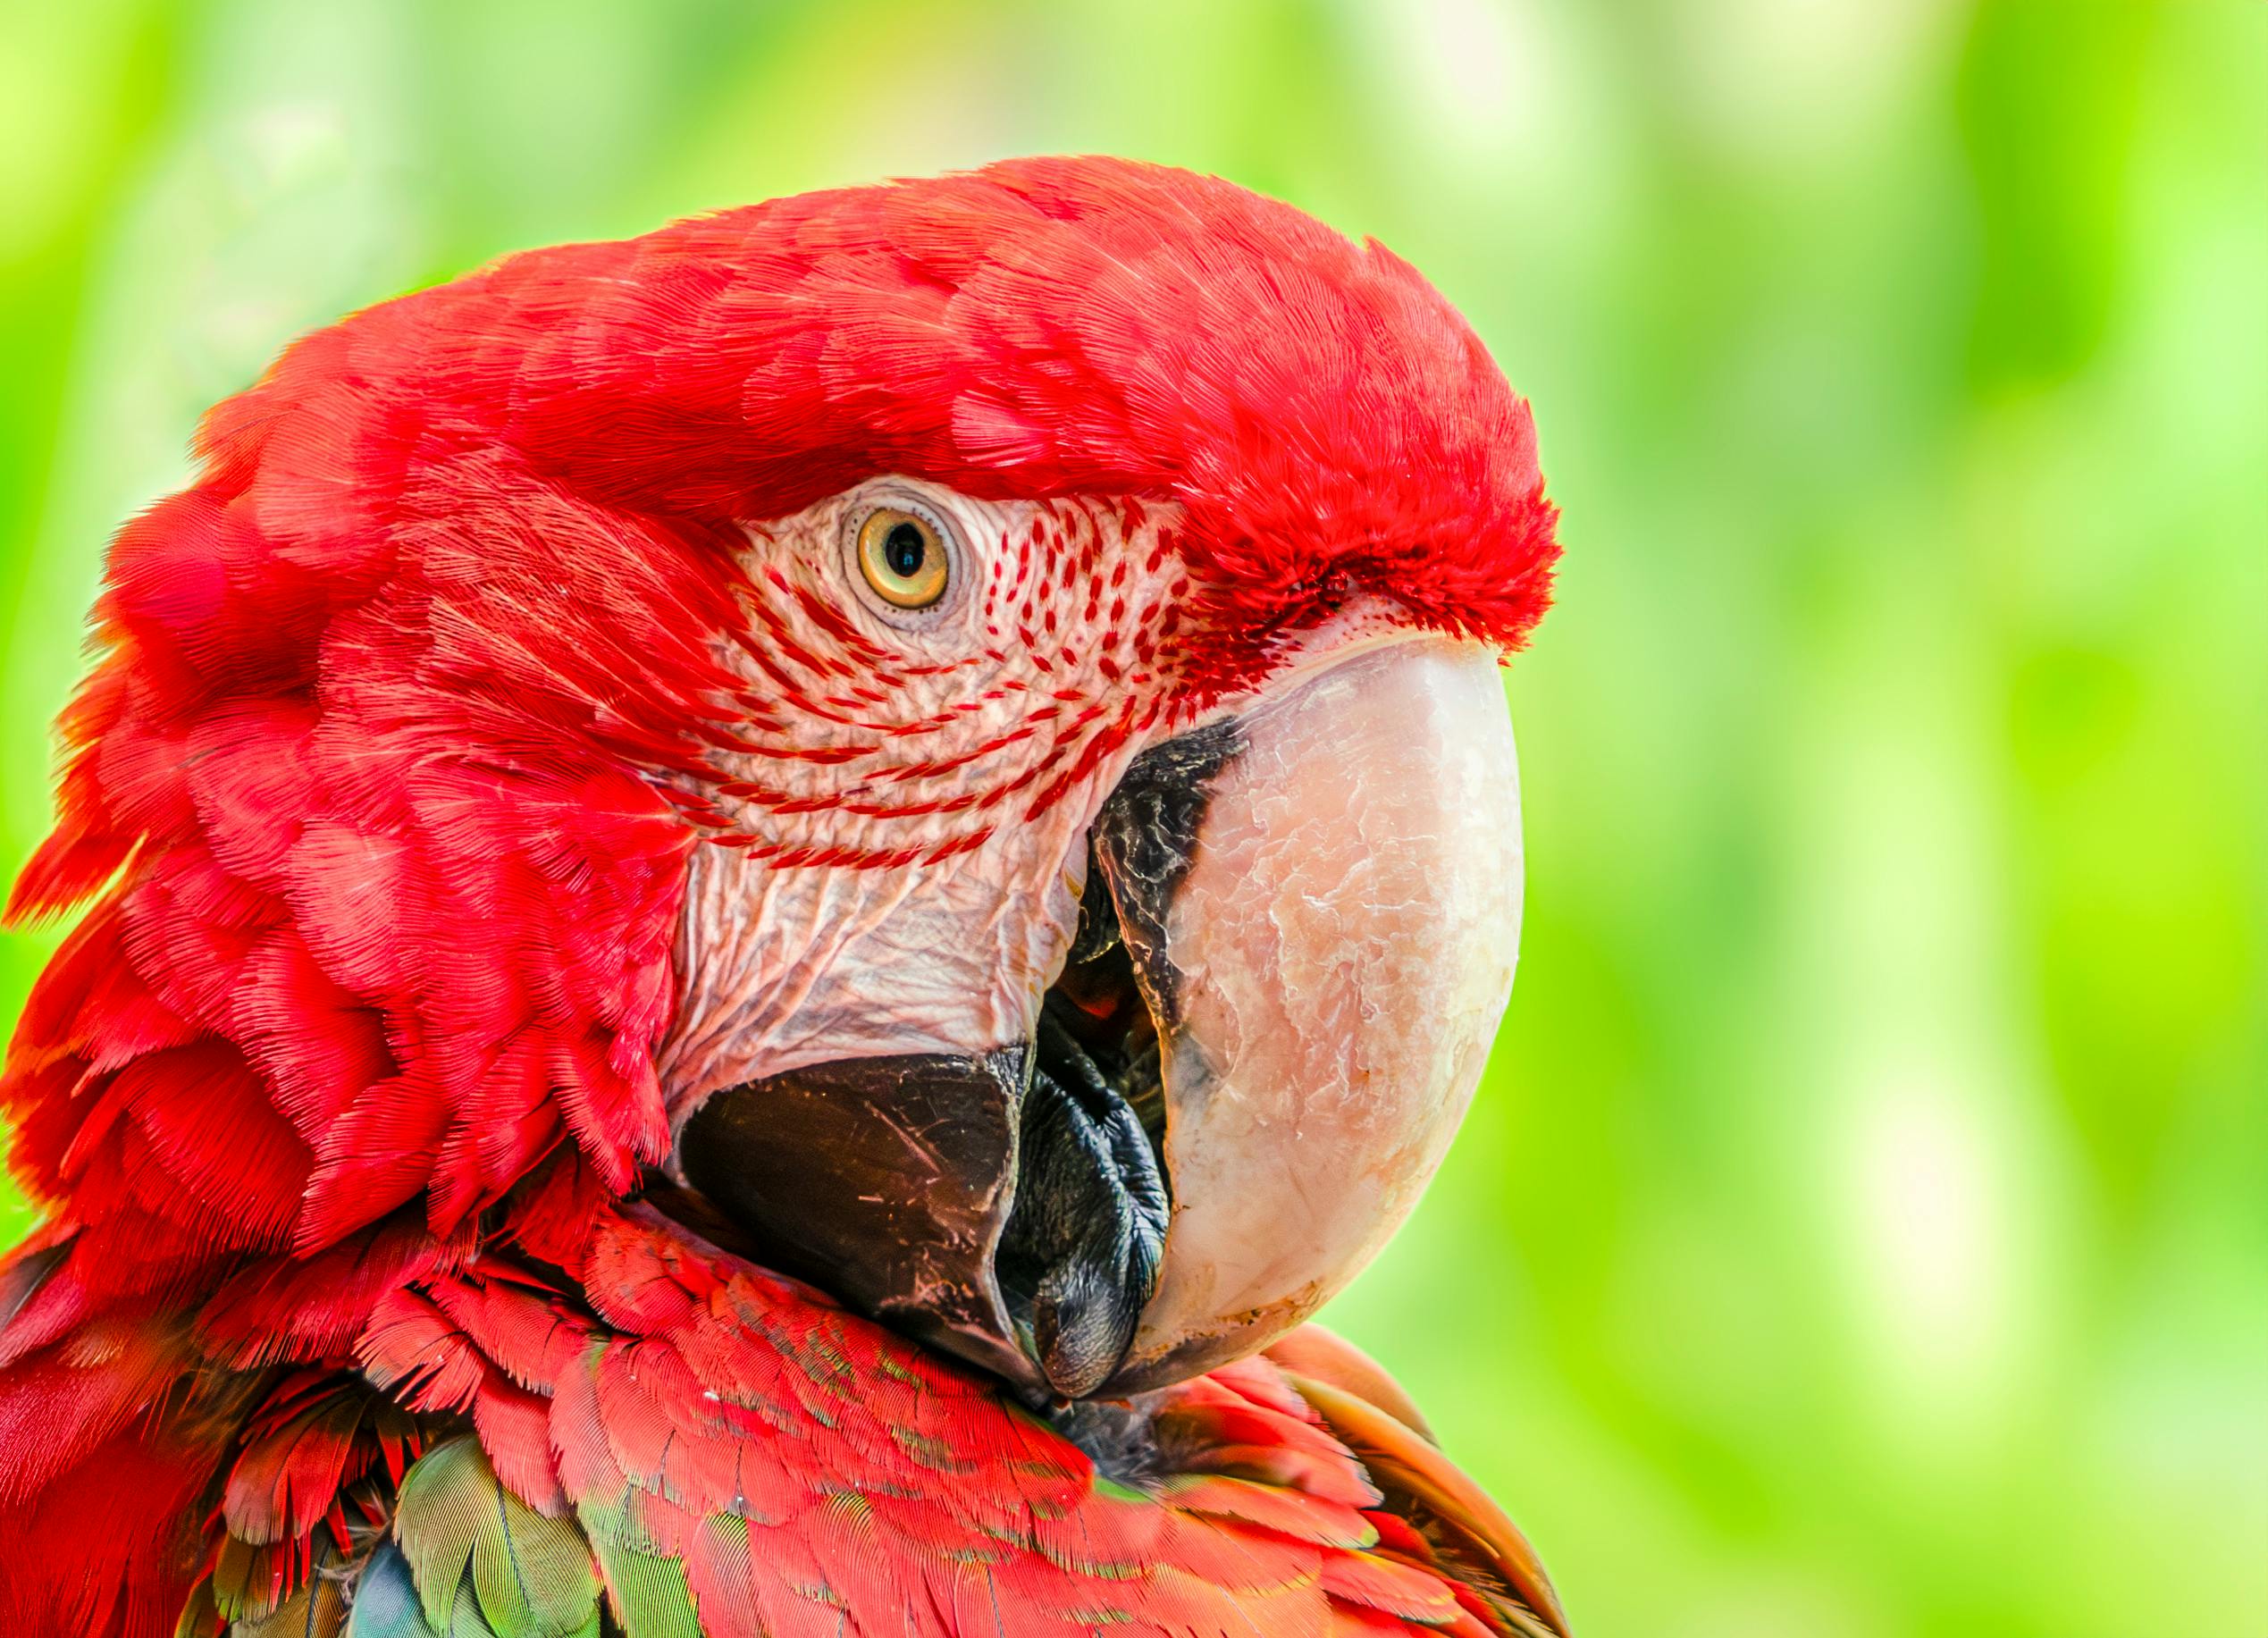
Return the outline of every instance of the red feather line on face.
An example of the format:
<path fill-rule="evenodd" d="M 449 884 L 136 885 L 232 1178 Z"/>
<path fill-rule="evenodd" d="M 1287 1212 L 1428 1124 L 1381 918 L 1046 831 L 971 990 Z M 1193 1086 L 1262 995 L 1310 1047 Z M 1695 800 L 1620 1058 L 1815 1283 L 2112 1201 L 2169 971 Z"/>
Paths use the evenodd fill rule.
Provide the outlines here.
<path fill-rule="evenodd" d="M 1043 160 L 922 183 L 808 196 L 676 225 L 639 239 L 531 253 L 311 335 L 205 424 L 200 478 L 120 532 L 97 613 L 105 656 L 68 710 L 57 828 L 16 884 L 11 915 L 47 916 L 101 895 L 34 989 L 0 1079 L 16 1174 L 55 1215 L 49 1233 L 0 1272 L 0 1428 L 38 1425 L 55 1460 L 0 1471 L 0 1539 L 26 1529 L 63 1487 L 126 1491 L 114 1575 L 56 1554 L 67 1595 L 12 1553 L 0 1567 L 0 1611 L 158 1610 L 188 1575 L 175 1521 L 241 1420 L 179 1387 L 188 1370 L 340 1359 L 384 1293 L 468 1254 L 480 1214 L 560 1247 L 668 1142 L 653 1057 L 672 1009 L 671 948 L 690 848 L 720 816 L 701 794 L 722 752 L 793 748 L 790 698 L 856 719 L 887 673 L 802 602 L 782 604 L 760 684 L 726 659 L 750 648 L 745 521 L 785 517 L 880 472 L 905 473 L 988 498 L 1133 497 L 1174 511 L 1147 558 L 1082 592 L 1082 621 L 1132 625 L 1142 584 L 1185 573 L 1190 588 L 1109 661 L 1147 717 L 1249 676 L 1279 635 L 1369 592 L 1426 625 L 1517 644 L 1543 609 L 1555 549 L 1528 417 L 1465 323 L 1406 264 L 1220 181 L 1110 160 Z M 1029 663 L 1036 714 L 1077 658 L 1059 609 L 1019 583 L 999 592 L 995 641 Z M 1077 573 L 1094 538 L 1063 521 L 1022 567 Z M 1045 802 L 1094 766 L 1107 715 L 1030 792 Z M 857 863 L 857 850 L 800 844 L 775 860 Z"/>
<path fill-rule="evenodd" d="M 712 758 L 722 774 L 708 789 L 733 807 L 752 857 L 771 858 L 834 844 L 849 831 L 873 843 L 837 847 L 861 866 L 904 858 L 944 858 L 978 847 L 1002 823 L 1037 817 L 1124 743 L 1137 718 L 1152 718 L 1190 691 L 1178 668 L 1155 664 L 1155 631 L 1171 625 L 1191 584 L 1182 570 L 1148 575 L 1136 597 L 1110 588 L 1128 563 L 1151 549 L 1147 514 L 1137 503 L 1049 502 L 1011 522 L 997 542 L 974 542 L 969 568 L 984 576 L 980 614 L 989 631 L 1005 618 L 1015 626 L 1010 645 L 937 664 L 917 664 L 919 651 L 880 649 L 824 601 L 836 570 L 823 544 L 834 531 L 827 517 L 755 540 L 746 592 L 752 618 L 732 657 L 749 672 L 743 697 L 761 701 L 764 716 L 743 726 L 737 743 Z M 926 828 L 920 846 L 904 847 L 908 826 L 863 823 L 958 816 L 966 822 Z"/>

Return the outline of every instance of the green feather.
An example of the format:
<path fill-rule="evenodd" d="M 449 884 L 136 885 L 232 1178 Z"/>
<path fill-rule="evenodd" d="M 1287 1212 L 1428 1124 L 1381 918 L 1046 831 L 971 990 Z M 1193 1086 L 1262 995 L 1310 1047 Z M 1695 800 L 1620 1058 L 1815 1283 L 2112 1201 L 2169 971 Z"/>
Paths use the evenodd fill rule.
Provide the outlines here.
<path fill-rule="evenodd" d="M 441 1638 L 424 1618 L 412 1572 L 402 1552 L 391 1543 L 382 1543 L 374 1550 L 358 1578 L 345 1638 Z"/>
<path fill-rule="evenodd" d="M 198 1583 L 186 1603 L 175 1628 L 173 1638 L 210 1638 L 221 1618 L 209 1580 Z"/>
<path fill-rule="evenodd" d="M 493 1527 L 476 1540 L 472 1557 L 473 1584 L 483 1613 L 501 1638 L 596 1638 L 599 1627 L 599 1584 L 589 1545 L 573 1520 L 547 1517 L 526 1506 L 492 1479 L 496 1516 Z"/>
<path fill-rule="evenodd" d="M 572 1520 L 549 1518 L 529 1508 L 500 1484 L 475 1439 L 466 1435 L 435 1446 L 410 1468 L 400 1492 L 395 1531 L 414 1578 L 427 1625 L 452 1638 L 596 1638 L 600 1629 L 597 1578 L 589 1546 Z"/>
<path fill-rule="evenodd" d="M 347 1611 L 338 1582 L 320 1575 L 265 1616 L 241 1617 L 230 1627 L 231 1638 L 336 1638 L 342 1629 Z"/>
<path fill-rule="evenodd" d="M 598 1547 L 626 1638 L 702 1638 L 683 1566 L 679 1561 L 644 1553 L 624 1545 L 599 1542 Z"/>
<path fill-rule="evenodd" d="M 611 1506 L 587 1501 L 579 1506 L 580 1517 L 602 1568 L 626 1638 L 703 1638 L 682 1562 L 648 1551 L 646 1536 L 629 1518 L 633 1498 L 626 1490 L 619 1501 Z"/>
<path fill-rule="evenodd" d="M 471 1583 L 460 1581 L 446 1632 L 446 1638 L 500 1638 L 498 1634 L 483 1618 L 476 1594 Z"/>

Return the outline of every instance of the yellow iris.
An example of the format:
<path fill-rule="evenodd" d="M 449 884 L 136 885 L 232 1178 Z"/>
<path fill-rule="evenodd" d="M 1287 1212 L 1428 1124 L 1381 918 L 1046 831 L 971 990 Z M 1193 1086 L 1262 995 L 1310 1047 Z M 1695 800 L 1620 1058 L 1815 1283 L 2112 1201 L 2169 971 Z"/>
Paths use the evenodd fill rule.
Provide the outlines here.
<path fill-rule="evenodd" d="M 932 606 L 945 593 L 949 576 L 949 555 L 936 526 L 919 514 L 887 508 L 877 509 L 861 523 L 858 538 L 858 563 L 868 584 L 877 594 L 895 607 L 911 609 Z"/>

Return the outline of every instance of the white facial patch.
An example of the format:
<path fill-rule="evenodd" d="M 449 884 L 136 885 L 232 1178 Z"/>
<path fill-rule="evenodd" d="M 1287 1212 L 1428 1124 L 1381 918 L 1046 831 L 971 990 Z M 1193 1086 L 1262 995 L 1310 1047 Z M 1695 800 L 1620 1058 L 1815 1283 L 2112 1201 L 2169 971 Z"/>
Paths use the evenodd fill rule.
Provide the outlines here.
<path fill-rule="evenodd" d="M 1182 725 L 1163 720 L 1171 687 L 1154 659 L 1188 583 L 1170 544 L 1177 509 L 1136 503 L 979 501 L 931 484 L 878 479 L 791 517 L 747 529 L 748 620 L 726 658 L 745 686 L 742 746 L 711 757 L 718 776 L 701 791 L 716 814 L 710 839 L 693 850 L 676 953 L 678 1017 L 659 1064 L 674 1117 L 681 1121 L 707 1092 L 812 1063 L 859 1056 L 984 1051 L 1025 1039 L 1075 928 L 1088 826 L 1131 757 Z M 878 506 L 913 507 L 943 525 L 952 559 L 947 587 L 934 607 L 907 611 L 872 595 L 850 550 L 861 519 Z"/>

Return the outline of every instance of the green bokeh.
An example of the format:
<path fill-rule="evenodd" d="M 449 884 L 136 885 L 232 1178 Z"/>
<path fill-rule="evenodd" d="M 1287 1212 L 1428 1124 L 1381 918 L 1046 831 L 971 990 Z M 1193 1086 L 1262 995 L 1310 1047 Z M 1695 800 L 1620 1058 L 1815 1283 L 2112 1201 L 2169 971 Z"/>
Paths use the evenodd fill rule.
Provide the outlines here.
<path fill-rule="evenodd" d="M 1589 1638 L 2244 1635 L 2268 1629 L 2268 6 L 1941 0 L 1423 0 L 1423 4 L 753 4 L 250 0 L 0 9 L 0 864 L 13 871 L 46 824 L 45 727 L 71 681 L 104 535 L 180 477 L 191 421 L 302 328 L 523 245 L 632 231 L 694 209 L 1024 151 L 1108 149 L 1213 169 L 1391 243 L 1464 306 L 1535 407 L 1568 549 L 1558 607 L 1510 680 L 1525 743 L 1532 895 L 1521 983 L 1483 1101 L 1419 1218 L 1332 1316 L 1394 1366 L 1541 1545 Z M 0 1009 L 12 1014 L 50 941 L 18 933 L 0 948 Z M 0 1241 L 29 1219 L 0 1202 Z"/>

